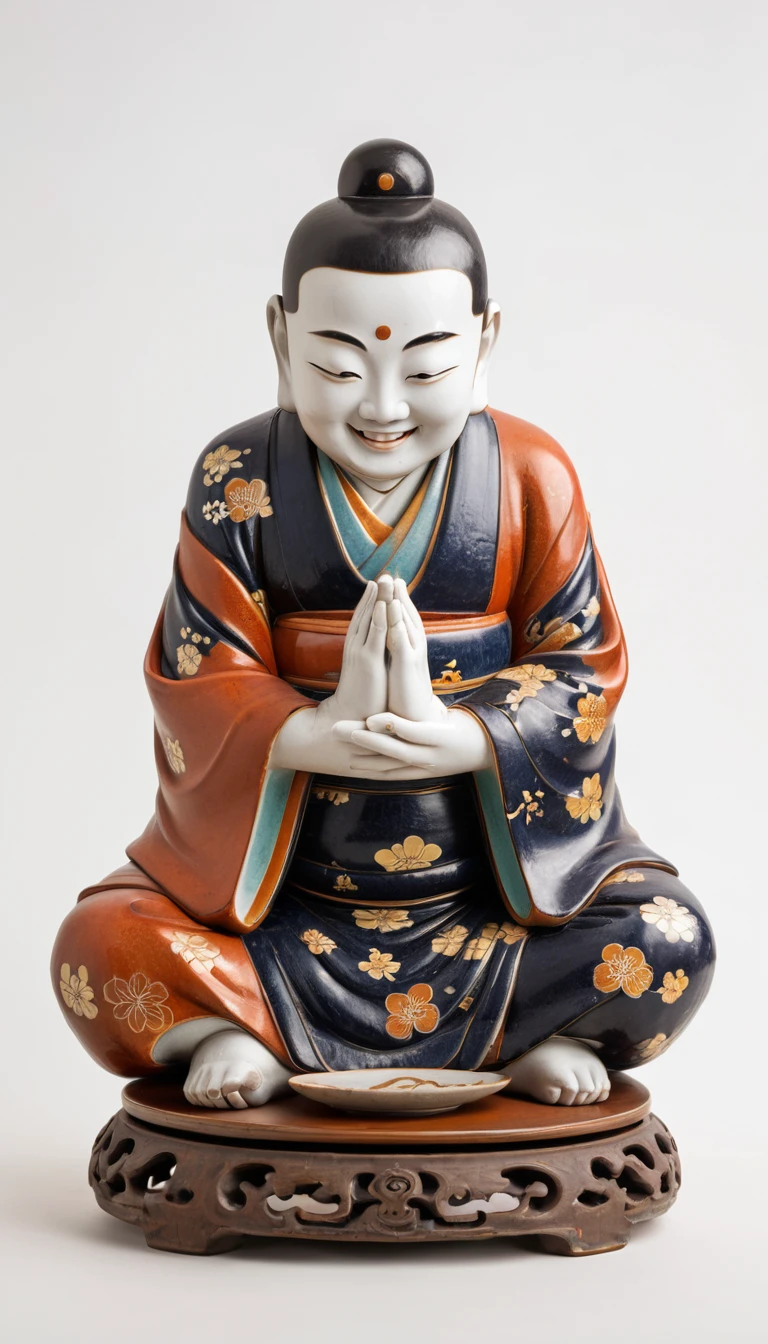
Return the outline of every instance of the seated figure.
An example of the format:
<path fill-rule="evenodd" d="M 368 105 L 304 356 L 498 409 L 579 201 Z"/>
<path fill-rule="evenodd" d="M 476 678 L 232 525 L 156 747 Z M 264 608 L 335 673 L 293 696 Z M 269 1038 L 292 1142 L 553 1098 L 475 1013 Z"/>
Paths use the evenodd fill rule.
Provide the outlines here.
<path fill-rule="evenodd" d="M 399 142 L 375 141 L 357 148 L 342 165 L 337 197 L 308 213 L 286 249 L 282 296 L 269 300 L 268 320 L 279 371 L 279 407 L 217 435 L 193 467 L 171 584 L 146 656 L 159 784 L 155 815 L 118 870 L 84 892 L 58 934 L 51 968 L 61 1008 L 86 1049 L 107 1069 L 131 1077 L 184 1067 L 189 1102 L 221 1108 L 255 1106 L 284 1090 L 292 1072 L 387 1066 L 504 1069 L 512 1090 L 552 1104 L 590 1104 L 608 1097 L 611 1069 L 636 1067 L 668 1047 L 699 1008 L 711 978 L 715 950 L 704 914 L 671 863 L 648 847 L 625 819 L 614 778 L 614 715 L 627 676 L 624 641 L 573 466 L 557 443 L 532 424 L 487 408 L 487 369 L 499 330 L 499 307 L 489 299 L 482 246 L 464 215 L 433 197 L 432 173 L 422 154 Z"/>

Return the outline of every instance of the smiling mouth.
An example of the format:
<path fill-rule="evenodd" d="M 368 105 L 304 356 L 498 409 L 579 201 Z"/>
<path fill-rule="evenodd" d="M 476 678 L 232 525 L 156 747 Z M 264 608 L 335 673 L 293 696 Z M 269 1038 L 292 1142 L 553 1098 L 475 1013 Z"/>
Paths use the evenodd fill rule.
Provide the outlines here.
<path fill-rule="evenodd" d="M 390 451 L 401 445 L 412 435 L 416 432 L 416 427 L 403 431 L 384 433 L 360 430 L 350 425 L 350 428 L 366 446 L 375 451 L 382 452 Z"/>

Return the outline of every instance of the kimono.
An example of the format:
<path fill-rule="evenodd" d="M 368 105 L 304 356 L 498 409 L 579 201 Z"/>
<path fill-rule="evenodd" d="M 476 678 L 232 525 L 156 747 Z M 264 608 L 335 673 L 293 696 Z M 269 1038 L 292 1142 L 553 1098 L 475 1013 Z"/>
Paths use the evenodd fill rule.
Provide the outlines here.
<path fill-rule="evenodd" d="M 345 474 L 308 440 L 296 415 L 278 409 L 238 425 L 208 445 L 193 471 L 171 585 L 146 655 L 145 674 L 154 710 L 159 789 L 154 818 L 128 849 L 128 864 L 84 892 L 59 934 L 51 967 L 61 1006 L 85 1046 L 104 1066 L 124 1075 L 150 1074 L 186 1057 L 196 1042 L 229 1023 L 247 1029 L 295 1071 L 380 1066 L 477 1067 L 506 1064 L 556 1033 L 589 1041 L 609 1067 L 633 1067 L 667 1048 L 703 1002 L 712 973 L 715 946 L 705 916 L 669 861 L 647 846 L 625 819 L 614 777 L 614 714 L 626 680 L 625 644 L 573 468 L 559 445 L 536 427 L 493 410 L 471 416 L 455 445 L 432 463 L 417 494 L 393 528 L 371 513 Z M 445 703 L 475 715 L 488 737 L 493 765 L 473 775 L 392 783 L 312 775 L 271 766 L 270 749 L 286 718 L 332 693 L 339 677 L 345 633 L 366 581 L 383 573 L 403 577 L 425 625 L 433 690 Z"/>

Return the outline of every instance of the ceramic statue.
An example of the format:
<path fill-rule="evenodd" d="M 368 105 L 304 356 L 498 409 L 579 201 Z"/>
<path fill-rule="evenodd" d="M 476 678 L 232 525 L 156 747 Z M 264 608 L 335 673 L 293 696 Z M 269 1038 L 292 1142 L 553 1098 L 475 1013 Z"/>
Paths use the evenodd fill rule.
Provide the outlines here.
<path fill-rule="evenodd" d="M 608 1097 L 612 1070 L 634 1068 L 667 1049 L 698 1010 L 711 980 L 715 949 L 705 914 L 670 862 L 645 844 L 625 819 L 614 777 L 614 718 L 626 678 L 625 644 L 573 466 L 557 442 L 532 424 L 487 407 L 488 368 L 499 333 L 500 307 L 489 298 L 482 245 L 465 216 L 434 197 L 431 168 L 422 154 L 401 142 L 379 140 L 354 149 L 341 168 L 337 197 L 307 213 L 288 242 L 281 289 L 266 310 L 278 368 L 278 407 L 216 435 L 193 467 L 171 584 L 146 655 L 145 674 L 154 709 L 159 789 L 154 816 L 120 868 L 84 891 L 59 932 L 52 961 L 55 988 L 66 1019 L 90 1054 L 115 1073 L 133 1077 L 181 1068 L 187 1100 L 199 1106 L 244 1109 L 284 1092 L 293 1073 L 399 1066 L 504 1071 L 511 1090 L 554 1105 L 594 1104 Z"/>

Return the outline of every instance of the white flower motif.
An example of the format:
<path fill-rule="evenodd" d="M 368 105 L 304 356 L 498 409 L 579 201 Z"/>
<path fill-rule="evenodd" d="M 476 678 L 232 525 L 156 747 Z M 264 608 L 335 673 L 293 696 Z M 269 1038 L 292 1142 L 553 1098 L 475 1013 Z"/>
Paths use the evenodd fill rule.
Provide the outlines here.
<path fill-rule="evenodd" d="M 675 943 L 681 940 L 687 943 L 693 942 L 696 917 L 690 913 L 686 907 L 678 904 L 674 899 L 657 896 L 650 902 L 640 906 L 640 912 L 644 921 L 655 926 L 658 931 L 664 934 L 667 941 Z"/>

